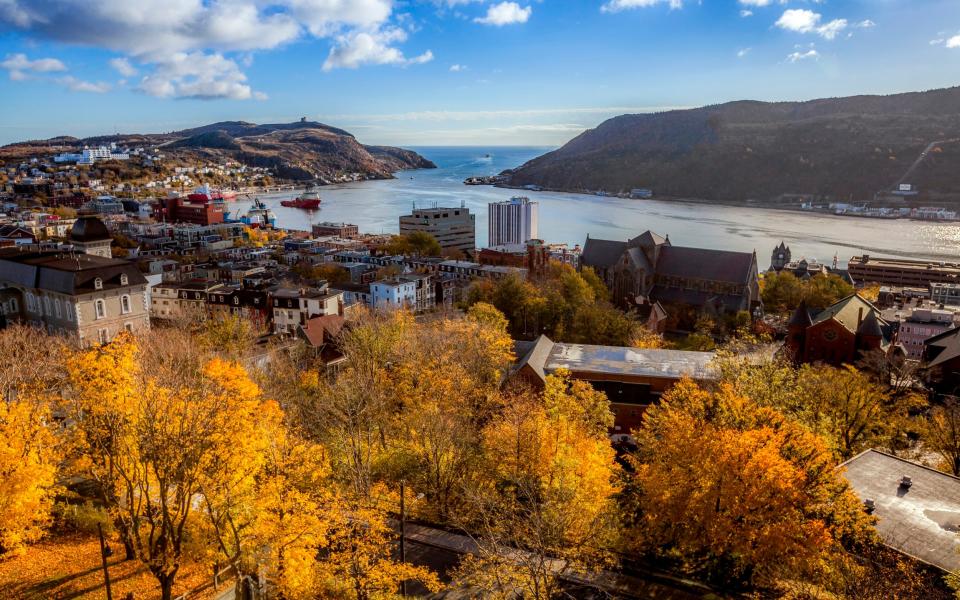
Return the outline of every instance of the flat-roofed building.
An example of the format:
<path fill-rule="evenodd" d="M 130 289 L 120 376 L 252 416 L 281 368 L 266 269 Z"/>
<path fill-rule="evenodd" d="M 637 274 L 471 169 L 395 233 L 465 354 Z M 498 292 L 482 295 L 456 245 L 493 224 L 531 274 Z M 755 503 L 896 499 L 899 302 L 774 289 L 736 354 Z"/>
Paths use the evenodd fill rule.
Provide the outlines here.
<path fill-rule="evenodd" d="M 848 264 L 848 273 L 859 284 L 875 283 L 885 285 L 908 287 L 927 287 L 932 283 L 960 283 L 960 263 L 939 261 L 928 261 L 892 258 L 880 258 L 866 255 L 852 257 Z"/>
<path fill-rule="evenodd" d="M 488 207 L 488 245 L 492 247 L 504 245 L 514 245 L 525 244 L 527 241 L 538 237 L 538 212 L 539 204 L 526 197 L 514 197 L 506 201 L 490 203 Z"/>
<path fill-rule="evenodd" d="M 348 239 L 359 236 L 359 227 L 355 224 L 327 222 L 312 225 L 312 233 L 314 237 L 334 237 Z"/>
<path fill-rule="evenodd" d="M 414 209 L 411 215 L 400 216 L 399 221 L 399 228 L 401 236 L 418 231 L 428 233 L 436 239 L 444 251 L 461 251 L 469 256 L 474 256 L 476 249 L 476 234 L 475 215 L 471 214 L 468 208 L 462 206 L 458 208 L 436 208 Z"/>
<path fill-rule="evenodd" d="M 568 370 L 573 378 L 590 382 L 594 388 L 604 392 L 610 401 L 615 416 L 614 434 L 626 434 L 641 425 L 643 412 L 684 377 L 700 382 L 716 380 L 718 374 L 713 364 L 715 353 L 656 349 L 557 343 L 542 335 L 533 342 L 515 341 L 515 352 L 519 359 L 513 368 L 511 377 L 516 377 L 536 387 L 544 385 L 546 376 L 563 369 Z"/>
<path fill-rule="evenodd" d="M 914 462 L 870 449 L 850 459 L 839 466 L 854 492 L 864 503 L 864 507 L 877 518 L 876 530 L 885 545 L 909 557 L 947 572 L 960 571 L 960 537 L 956 534 L 960 527 L 960 479 Z"/>

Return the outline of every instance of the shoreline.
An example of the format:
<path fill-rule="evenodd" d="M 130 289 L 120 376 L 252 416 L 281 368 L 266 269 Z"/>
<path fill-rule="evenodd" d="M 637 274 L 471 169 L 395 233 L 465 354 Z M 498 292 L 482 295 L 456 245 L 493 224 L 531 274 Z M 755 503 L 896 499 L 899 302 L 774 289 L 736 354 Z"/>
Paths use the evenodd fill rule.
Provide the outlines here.
<path fill-rule="evenodd" d="M 528 190 L 522 187 L 500 184 L 472 184 L 476 185 L 487 185 L 498 188 L 515 190 L 523 192 L 545 192 L 625 200 L 641 203 L 650 201 L 694 205 L 718 206 L 740 208 L 754 208 L 766 210 L 776 210 L 799 214 L 843 218 L 855 218 L 873 221 L 908 221 L 920 223 L 949 225 L 953 224 L 960 225 L 960 219 L 952 221 L 946 220 L 921 219 L 910 217 L 879 217 L 857 214 L 838 214 L 829 211 L 809 210 L 794 206 L 756 201 L 711 200 L 696 198 L 686 198 L 663 196 L 648 198 L 632 198 L 613 195 L 602 195 L 581 191 L 575 191 L 562 189 L 544 188 L 537 190 Z"/>

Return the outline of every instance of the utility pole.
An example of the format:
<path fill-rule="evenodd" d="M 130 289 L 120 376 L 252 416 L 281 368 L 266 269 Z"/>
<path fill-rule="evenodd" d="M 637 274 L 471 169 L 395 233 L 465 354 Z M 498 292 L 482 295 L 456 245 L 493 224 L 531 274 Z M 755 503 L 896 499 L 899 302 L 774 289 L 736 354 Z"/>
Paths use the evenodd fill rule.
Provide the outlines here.
<path fill-rule="evenodd" d="M 109 576 L 107 558 L 113 553 L 105 543 L 104 536 L 101 523 L 98 523 L 98 527 L 102 564 L 106 589 L 106 594 L 107 600 L 113 600 L 112 593 L 111 584 Z"/>
<path fill-rule="evenodd" d="M 400 490 L 401 494 L 400 501 L 400 539 L 399 544 L 401 565 L 406 563 L 405 549 L 405 480 L 401 480 L 400 485 Z M 406 579 L 401 581 L 401 591 L 403 599 L 407 597 L 407 584 Z"/>

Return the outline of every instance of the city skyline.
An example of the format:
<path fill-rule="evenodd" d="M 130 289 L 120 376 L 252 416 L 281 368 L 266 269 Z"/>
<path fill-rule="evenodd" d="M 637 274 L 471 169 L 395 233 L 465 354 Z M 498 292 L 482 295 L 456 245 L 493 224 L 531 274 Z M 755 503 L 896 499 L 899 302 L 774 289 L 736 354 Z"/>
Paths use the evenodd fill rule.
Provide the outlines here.
<path fill-rule="evenodd" d="M 559 145 L 614 115 L 703 105 L 739 99 L 794 100 L 873 93 L 882 94 L 952 86 L 960 59 L 960 7 L 950 0 L 884 1 L 731 0 L 705 3 L 681 0 L 609 0 L 508 2 L 469 0 L 319 2 L 315 0 L 208 0 L 142 1 L 134 6 L 114 0 L 80 3 L 75 0 L 4 0 L 0 38 L 0 86 L 7 108 L 0 123 L 0 143 L 65 135 L 170 131 L 222 120 L 281 122 L 305 117 L 348 129 L 366 143 L 417 145 Z"/>

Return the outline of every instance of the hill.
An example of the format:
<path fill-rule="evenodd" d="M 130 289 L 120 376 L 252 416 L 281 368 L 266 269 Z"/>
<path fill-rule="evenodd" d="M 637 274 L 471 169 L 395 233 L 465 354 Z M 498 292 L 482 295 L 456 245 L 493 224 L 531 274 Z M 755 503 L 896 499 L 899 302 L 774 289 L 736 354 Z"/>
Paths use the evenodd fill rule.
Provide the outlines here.
<path fill-rule="evenodd" d="M 511 186 L 532 184 L 555 190 L 625 192 L 635 188 L 650 188 L 659 196 L 712 200 L 773 202 L 789 194 L 808 194 L 836 200 L 870 200 L 876 192 L 892 190 L 909 171 L 909 183 L 916 185 L 927 198 L 960 201 L 960 87 L 924 92 L 882 96 L 862 96 L 795 102 L 740 101 L 687 110 L 617 116 L 580 135 L 561 148 L 505 173 Z M 943 141 L 926 152 L 931 143 Z M 922 157 L 915 170 L 910 168 Z"/>
<path fill-rule="evenodd" d="M 393 147 L 364 146 L 348 131 L 320 123 L 303 120 L 297 122 L 281 124 L 258 124 L 239 121 L 220 122 L 195 128 L 160 134 L 120 134 L 79 139 L 62 136 L 45 140 L 24 142 L 0 147 L 0 158 L 10 160 L 67 151 L 77 151 L 84 146 L 114 143 L 124 146 L 154 147 L 172 158 L 188 161 L 221 161 L 229 158 L 246 165 L 269 168 L 280 178 L 295 180 L 314 180 L 322 183 L 341 180 L 343 175 L 358 174 L 361 179 L 385 179 L 402 169 L 435 168 L 434 164 L 413 151 Z"/>

